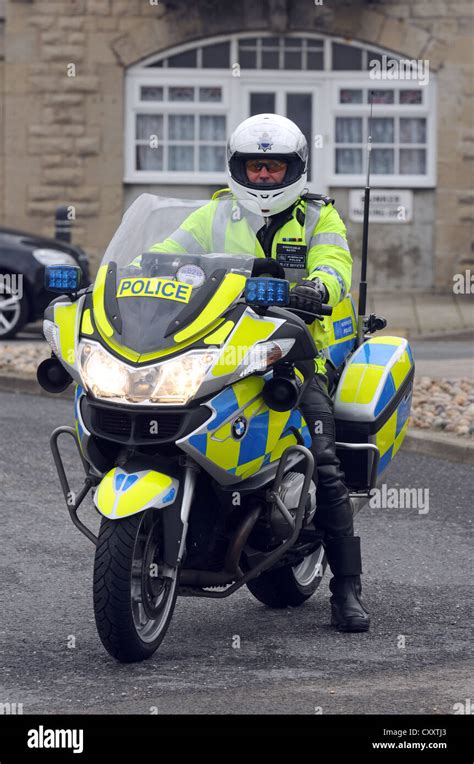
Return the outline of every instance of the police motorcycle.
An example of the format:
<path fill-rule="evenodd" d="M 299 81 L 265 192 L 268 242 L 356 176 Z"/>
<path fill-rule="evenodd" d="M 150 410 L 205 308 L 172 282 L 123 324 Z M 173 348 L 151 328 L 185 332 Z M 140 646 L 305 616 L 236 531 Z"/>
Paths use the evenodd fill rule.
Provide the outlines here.
<path fill-rule="evenodd" d="M 44 332 L 53 354 L 37 368 L 41 386 L 54 394 L 75 383 L 74 427 L 60 426 L 51 435 L 51 448 L 71 520 L 95 545 L 93 596 L 96 625 L 104 648 L 120 663 L 147 659 L 157 650 L 168 629 L 178 596 L 226 598 L 245 585 L 256 599 L 273 608 L 302 605 L 319 587 L 326 565 L 323 546 L 313 523 L 316 507 L 311 436 L 298 404 L 313 374 L 317 348 L 300 311 L 291 308 L 289 285 L 279 264 L 255 258 L 257 232 L 265 222 L 257 212 L 242 209 L 235 200 L 213 200 L 223 218 L 232 219 L 236 233 L 232 254 L 204 253 L 198 243 L 186 242 L 186 253 L 149 250 L 154 244 L 182 236 L 179 226 L 200 206 L 211 203 L 159 198 L 145 193 L 130 206 L 106 251 L 93 286 L 80 290 L 78 268 L 52 265 L 46 270 L 47 287 L 59 294 L 45 311 Z M 357 320 L 350 295 L 333 309 L 322 305 L 320 320 L 333 313 L 331 342 L 327 351 L 338 429 L 338 450 L 353 498 L 366 497 L 401 445 L 408 425 L 414 367 L 407 340 L 396 337 L 357 337 Z M 66 434 L 74 440 L 85 475 L 81 491 L 72 493 L 58 444 Z M 101 523 L 97 536 L 77 513 L 89 490 Z M 373 315 L 364 325 L 369 333 L 377 328 Z"/>

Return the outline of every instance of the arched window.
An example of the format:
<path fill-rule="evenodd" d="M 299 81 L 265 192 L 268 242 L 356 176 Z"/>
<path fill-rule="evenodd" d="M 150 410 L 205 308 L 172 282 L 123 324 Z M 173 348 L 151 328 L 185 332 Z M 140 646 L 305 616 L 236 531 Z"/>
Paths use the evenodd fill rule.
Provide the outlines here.
<path fill-rule="evenodd" d="M 204 41 L 199 45 L 184 45 L 148 59 L 129 69 L 126 78 L 126 182 L 137 183 L 221 184 L 226 182 L 226 141 L 230 132 L 244 118 L 262 112 L 276 112 L 294 120 L 306 136 L 310 149 L 309 190 L 321 191 L 330 186 L 360 187 L 365 181 L 369 109 L 369 93 L 373 92 L 372 154 L 371 165 L 373 186 L 431 187 L 435 185 L 435 82 L 421 62 L 403 60 L 382 50 L 325 36 L 296 34 L 278 36 L 242 34 Z"/>

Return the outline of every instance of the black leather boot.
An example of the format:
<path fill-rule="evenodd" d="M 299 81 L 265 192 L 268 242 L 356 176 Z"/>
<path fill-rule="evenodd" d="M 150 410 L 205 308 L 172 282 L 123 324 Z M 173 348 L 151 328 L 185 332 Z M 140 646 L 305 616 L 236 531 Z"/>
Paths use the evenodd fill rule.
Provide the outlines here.
<path fill-rule="evenodd" d="M 331 605 L 331 625 L 344 632 L 361 632 L 369 630 L 370 618 L 360 599 L 361 593 L 361 587 L 360 574 L 362 573 L 360 543 L 360 537 L 349 536 L 329 539 L 325 544 L 326 555 L 333 575 L 329 585 L 332 595 L 330 599 Z"/>

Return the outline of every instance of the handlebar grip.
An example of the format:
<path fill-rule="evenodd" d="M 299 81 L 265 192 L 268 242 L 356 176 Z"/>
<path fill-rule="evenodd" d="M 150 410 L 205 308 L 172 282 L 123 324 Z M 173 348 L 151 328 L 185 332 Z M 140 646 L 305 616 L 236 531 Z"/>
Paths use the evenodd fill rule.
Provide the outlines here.
<path fill-rule="evenodd" d="M 327 304 L 323 304 L 322 303 L 320 312 L 322 315 L 326 315 L 328 316 L 332 315 L 333 311 L 333 307 Z"/>

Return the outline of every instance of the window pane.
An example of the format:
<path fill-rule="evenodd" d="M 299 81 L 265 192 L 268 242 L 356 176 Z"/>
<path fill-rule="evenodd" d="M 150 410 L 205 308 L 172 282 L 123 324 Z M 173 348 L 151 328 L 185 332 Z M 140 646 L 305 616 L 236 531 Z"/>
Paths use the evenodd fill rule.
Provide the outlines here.
<path fill-rule="evenodd" d="M 152 170 L 159 171 L 163 170 L 163 148 L 160 146 L 156 148 L 151 148 L 147 146 L 136 146 L 136 170 Z"/>
<path fill-rule="evenodd" d="M 239 63 L 242 68 L 252 69 L 256 69 L 257 66 L 256 51 L 247 51 L 240 49 L 239 54 Z"/>
<path fill-rule="evenodd" d="M 189 51 L 184 52 L 171 56 L 167 59 L 168 63 L 168 67 L 174 68 L 189 67 L 196 67 L 197 63 L 197 51 L 198 50 L 194 49 Z"/>
<path fill-rule="evenodd" d="M 279 47 L 280 38 L 278 37 L 264 37 L 266 38 L 261 38 L 262 40 L 262 47 L 264 48 L 273 47 L 271 48 L 278 47 Z"/>
<path fill-rule="evenodd" d="M 262 51 L 262 69 L 279 69 L 279 51 Z"/>
<path fill-rule="evenodd" d="M 150 136 L 155 135 L 162 138 L 163 130 L 163 117 L 160 115 L 137 115 L 136 122 L 136 135 L 138 140 L 150 140 Z"/>
<path fill-rule="evenodd" d="M 226 120 L 224 116 L 207 115 L 203 116 L 200 116 L 200 131 L 199 136 L 201 140 L 211 140 L 216 141 L 221 140 L 225 141 L 226 137 Z"/>
<path fill-rule="evenodd" d="M 400 174 L 426 174 L 426 149 L 400 149 Z"/>
<path fill-rule="evenodd" d="M 250 94 L 250 116 L 262 113 L 274 113 L 275 109 L 275 93 L 267 93 L 257 92 Z"/>
<path fill-rule="evenodd" d="M 285 37 L 284 40 L 284 47 L 287 48 L 301 48 L 302 46 L 302 38 L 297 38 Z"/>
<path fill-rule="evenodd" d="M 362 171 L 362 149 L 338 149 L 336 151 L 336 173 L 341 174 L 360 174 Z"/>
<path fill-rule="evenodd" d="M 311 166 L 312 150 L 313 143 L 312 136 L 312 95 L 303 93 L 287 93 L 286 116 L 296 123 L 306 138 L 309 149 L 308 176 L 308 180 L 311 180 L 311 174 L 310 170 Z"/>
<path fill-rule="evenodd" d="M 313 52 L 307 51 L 307 70 L 323 70 L 323 52 Z"/>
<path fill-rule="evenodd" d="M 426 143 L 426 118 L 400 118 L 400 143 Z"/>
<path fill-rule="evenodd" d="M 380 149 L 374 148 L 371 153 L 371 171 L 375 174 L 394 174 L 394 149 Z"/>
<path fill-rule="evenodd" d="M 394 143 L 394 118 L 372 118 L 371 129 L 373 143 Z"/>
<path fill-rule="evenodd" d="M 355 89 L 340 89 L 340 103 L 346 104 L 356 104 L 363 103 L 363 90 Z"/>
<path fill-rule="evenodd" d="M 172 171 L 185 171 L 194 172 L 194 146 L 181 146 L 183 145 L 176 146 L 170 145 L 168 151 L 168 169 Z"/>
<path fill-rule="evenodd" d="M 336 117 L 336 143 L 362 143 L 362 118 L 358 117 Z"/>
<path fill-rule="evenodd" d="M 422 104 L 422 94 L 421 90 L 399 90 L 399 104 Z"/>
<path fill-rule="evenodd" d="M 389 89 L 384 90 L 373 90 L 373 104 L 394 104 L 394 91 Z M 370 90 L 369 92 L 369 100 L 370 98 Z"/>
<path fill-rule="evenodd" d="M 148 65 L 148 67 L 152 68 L 159 67 L 163 67 L 164 61 L 167 59 L 163 59 L 159 61 Z"/>
<path fill-rule="evenodd" d="M 186 101 L 194 101 L 194 87 L 183 87 L 179 86 L 177 87 L 169 87 L 168 93 L 168 97 L 169 101 L 179 102 Z"/>
<path fill-rule="evenodd" d="M 284 56 L 284 68 L 290 70 L 300 70 L 302 67 L 302 59 L 301 52 L 298 51 L 294 52 L 289 51 L 285 51 Z"/>
<path fill-rule="evenodd" d="M 332 48 L 332 66 L 333 70 L 360 70 L 362 67 L 362 49 L 355 47 L 337 43 L 333 43 Z"/>
<path fill-rule="evenodd" d="M 194 139 L 194 115 L 169 115 L 169 140 L 185 140 Z"/>
<path fill-rule="evenodd" d="M 225 170 L 225 156 L 226 152 L 224 146 L 214 146 L 210 147 L 206 146 L 201 146 L 199 150 L 199 171 L 216 172 L 221 172 Z"/>
<path fill-rule="evenodd" d="M 203 68 L 229 68 L 230 52 L 230 46 L 228 42 L 220 43 L 214 45 L 204 46 L 202 50 L 202 64 Z"/>
<path fill-rule="evenodd" d="M 199 87 L 199 100 L 202 102 L 218 102 L 222 101 L 222 89 L 219 87 Z"/>
<path fill-rule="evenodd" d="M 145 101 L 163 101 L 163 87 L 149 86 L 142 86 L 140 89 L 140 100 Z"/>

